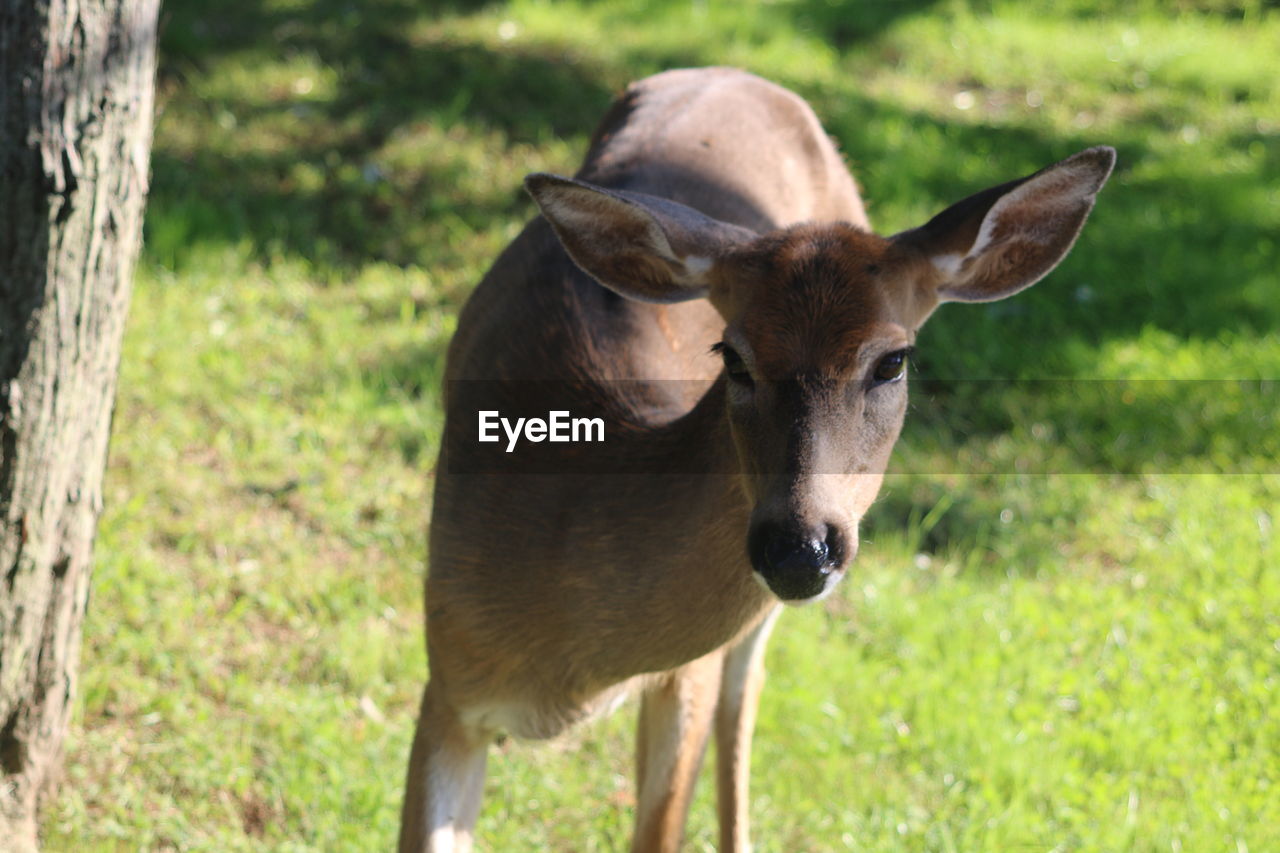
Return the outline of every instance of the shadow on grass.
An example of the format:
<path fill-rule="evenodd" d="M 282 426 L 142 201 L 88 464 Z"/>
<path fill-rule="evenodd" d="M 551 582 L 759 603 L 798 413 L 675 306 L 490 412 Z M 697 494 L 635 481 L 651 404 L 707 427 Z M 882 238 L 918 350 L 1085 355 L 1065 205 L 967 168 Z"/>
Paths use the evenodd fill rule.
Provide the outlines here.
<path fill-rule="evenodd" d="M 264 4 L 245 4 L 232 17 L 192 2 L 169 3 L 162 41 L 161 86 L 172 92 L 169 121 L 226 122 L 237 130 L 190 150 L 169 150 L 158 133 L 146 240 L 153 258 L 175 265 L 192 240 L 248 242 L 263 261 L 291 254 L 323 267 L 341 270 L 376 260 L 399 264 L 428 262 L 438 247 L 424 241 L 448 242 L 449 228 L 426 233 L 431 216 L 449 220 L 455 230 L 480 231 L 525 209 L 527 203 L 517 187 L 496 187 L 481 198 L 458 195 L 474 163 L 429 151 L 402 174 L 388 174 L 376 159 L 397 129 L 408 126 L 436 128 L 436 145 L 460 144 L 447 131 L 460 128 L 473 135 L 498 134 L 503 145 L 589 131 L 612 97 L 589 68 L 565 60 L 557 52 L 493 51 L 479 45 L 437 42 L 414 29 L 429 21 L 418 3 L 385 2 L 357 5 L 325 0 L 281 11 Z M 332 70 L 338 85 L 331 98 L 319 99 L 249 90 L 234 96 L 197 100 L 182 90 L 183 80 L 219 62 L 240 60 L 249 67 L 299 55 Z M 253 133 L 271 137 L 254 146 Z"/>
<path fill-rule="evenodd" d="M 804 0 L 793 6 L 798 29 L 814 33 L 836 48 L 844 49 L 871 38 L 893 25 L 901 18 L 914 16 L 926 12 L 938 0 Z"/>
<path fill-rule="evenodd" d="M 166 5 L 162 78 L 175 88 L 174 111 L 212 122 L 223 114 L 245 128 L 272 121 L 272 138 L 246 152 L 226 139 L 184 150 L 157 144 L 148 236 L 152 257 L 177 259 L 194 240 L 245 242 L 262 261 L 295 256 L 339 273 L 369 263 L 473 266 L 478 252 L 458 245 L 532 213 L 520 189 L 477 181 L 475 158 L 458 152 L 484 138 L 503 157 L 515 144 L 589 134 L 611 98 L 602 80 L 626 75 L 572 60 L 554 45 L 512 48 L 445 40 L 429 27 L 435 14 L 465 13 L 476 4 L 452 3 L 426 11 L 417 3 L 394 0 L 360 5 L 330 0 L 283 9 L 262 3 L 241 6 L 233 17 L 183 0 Z M 1013 300 L 981 306 L 950 306 L 937 313 L 921 337 L 920 376 L 946 379 L 1045 375 L 1094 376 L 1092 357 L 1104 343 L 1131 339 L 1150 326 L 1183 339 L 1265 334 L 1280 324 L 1280 301 L 1273 297 L 1278 242 L 1263 212 L 1280 177 L 1272 138 L 1240 138 L 1241 146 L 1264 145 L 1250 168 L 1224 175 L 1201 172 L 1194 151 L 1158 170 L 1134 170 L 1158 156 L 1150 141 L 1169 128 L 1137 120 L 1115 134 L 1052 135 L 1028 128 L 944 121 L 853 92 L 854 88 L 806 93 L 845 151 L 868 195 L 874 220 L 877 199 L 935 198 L 939 207 L 995 183 L 1032 171 L 1101 141 L 1118 146 L 1121 163 L 1073 254 L 1048 280 Z M 1066 395 L 1037 399 L 955 394 L 925 382 L 939 416 L 924 415 L 926 428 L 944 430 L 950 443 L 1008 433 L 1030 406 L 1048 423 L 1077 423 L 1081 468 L 1125 463 L 1090 450 L 1117 429 L 1108 403 Z M 333 71 L 337 86 L 326 98 L 265 97 L 257 90 L 200 102 L 181 91 L 181 77 L 229 60 L 263 64 L 303 56 Z M 799 4 L 795 24 L 840 47 L 870 36 L 903 15 L 921 13 L 929 3 L 843 5 L 816 0 Z M 617 64 L 630 68 L 716 63 L 719 59 L 674 43 L 666 53 L 640 46 L 623 53 Z M 401 128 L 417 128 L 436 147 L 406 165 L 383 167 L 385 148 Z M 439 347 L 388 367 L 391 385 L 423 394 L 430 375 L 417 373 L 417 361 L 439 362 Z M 960 157 L 991 163 L 980 183 L 956 172 Z M 1242 449 L 1250 445 L 1247 428 L 1222 430 Z M 1141 416 L 1161 421 L 1161 406 L 1152 405 Z M 1183 403 L 1193 409 L 1205 401 L 1194 395 Z M 919 223 L 879 223 L 894 230 Z"/>

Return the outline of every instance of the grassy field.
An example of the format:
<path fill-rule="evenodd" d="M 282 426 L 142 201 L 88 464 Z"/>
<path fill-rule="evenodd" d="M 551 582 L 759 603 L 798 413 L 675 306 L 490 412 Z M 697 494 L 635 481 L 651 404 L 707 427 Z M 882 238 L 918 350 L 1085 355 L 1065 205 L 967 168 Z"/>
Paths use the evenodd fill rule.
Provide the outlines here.
<path fill-rule="evenodd" d="M 76 715 L 61 790 L 45 809 L 49 850 L 382 850 L 392 845 L 415 706 L 426 672 L 420 595 L 443 354 L 462 299 L 533 210 L 518 183 L 531 170 L 572 172 L 609 98 L 630 80 L 672 66 L 732 63 L 802 92 L 838 139 L 884 234 L 916 224 L 953 200 L 1099 142 L 1117 146 L 1121 162 L 1075 252 L 1052 277 L 1012 302 L 943 308 L 921 336 L 912 412 L 855 571 L 826 604 L 785 614 L 773 639 L 755 751 L 753 818 L 759 851 L 1267 851 L 1280 835 L 1280 423 L 1280 298 L 1280 14 L 1263 2 L 717 0 L 475 3 L 464 0 L 252 0 L 229 9 L 171 0 L 165 6 L 152 198 L 125 354 Z M 548 747 L 508 742 L 494 750 L 479 834 L 484 850 L 625 850 L 631 821 L 631 708 Z M 691 850 L 714 847 L 713 791 L 704 778 L 689 824 Z"/>

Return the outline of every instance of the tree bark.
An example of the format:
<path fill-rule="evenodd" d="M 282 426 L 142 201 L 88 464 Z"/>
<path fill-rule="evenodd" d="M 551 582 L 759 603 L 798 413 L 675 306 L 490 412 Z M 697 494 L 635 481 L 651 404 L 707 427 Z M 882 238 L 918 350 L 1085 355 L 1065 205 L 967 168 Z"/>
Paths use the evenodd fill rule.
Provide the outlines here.
<path fill-rule="evenodd" d="M 82 620 L 88 599 L 92 543 L 102 506 L 102 481 L 121 344 L 146 195 L 153 111 L 157 0 L 0 0 L 0 849 L 35 850 L 38 800 L 55 779 L 75 688 Z"/>

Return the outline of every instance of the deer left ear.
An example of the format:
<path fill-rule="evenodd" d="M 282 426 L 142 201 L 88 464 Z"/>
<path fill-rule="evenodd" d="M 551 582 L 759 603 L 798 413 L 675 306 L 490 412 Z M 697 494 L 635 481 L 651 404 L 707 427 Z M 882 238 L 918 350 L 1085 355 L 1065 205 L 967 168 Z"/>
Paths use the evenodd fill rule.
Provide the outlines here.
<path fill-rule="evenodd" d="M 639 193 L 605 189 L 582 181 L 546 174 L 534 174 L 526 177 L 525 185 L 574 263 L 602 284 L 627 298 L 656 303 L 673 303 L 707 296 L 711 286 L 711 270 L 714 264 L 757 235 L 744 228 L 716 220 L 677 202 Z"/>
<path fill-rule="evenodd" d="M 1077 237 L 1115 163 L 1115 150 L 1101 145 L 1086 150 L 1027 177 L 980 192 L 948 208 L 921 227 L 895 236 L 894 240 L 923 254 L 937 272 L 934 297 L 939 301 L 982 302 L 1003 299 L 1039 281 L 1065 257 Z"/>

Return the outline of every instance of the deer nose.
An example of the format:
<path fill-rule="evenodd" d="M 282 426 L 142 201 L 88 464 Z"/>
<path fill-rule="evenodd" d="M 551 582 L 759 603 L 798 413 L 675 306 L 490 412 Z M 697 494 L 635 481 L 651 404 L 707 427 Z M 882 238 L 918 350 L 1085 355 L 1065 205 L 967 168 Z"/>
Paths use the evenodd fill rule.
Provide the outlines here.
<path fill-rule="evenodd" d="M 766 544 L 764 555 L 766 563 L 776 572 L 788 572 L 821 569 L 828 562 L 829 548 L 825 539 L 795 537 L 787 534 L 772 537 Z"/>
<path fill-rule="evenodd" d="M 780 599 L 794 601 L 812 598 L 824 592 L 832 580 L 831 576 L 844 562 L 843 548 L 836 528 L 823 524 L 807 530 L 799 530 L 783 525 L 762 523 L 751 533 L 749 547 L 754 567 L 769 587 Z"/>

